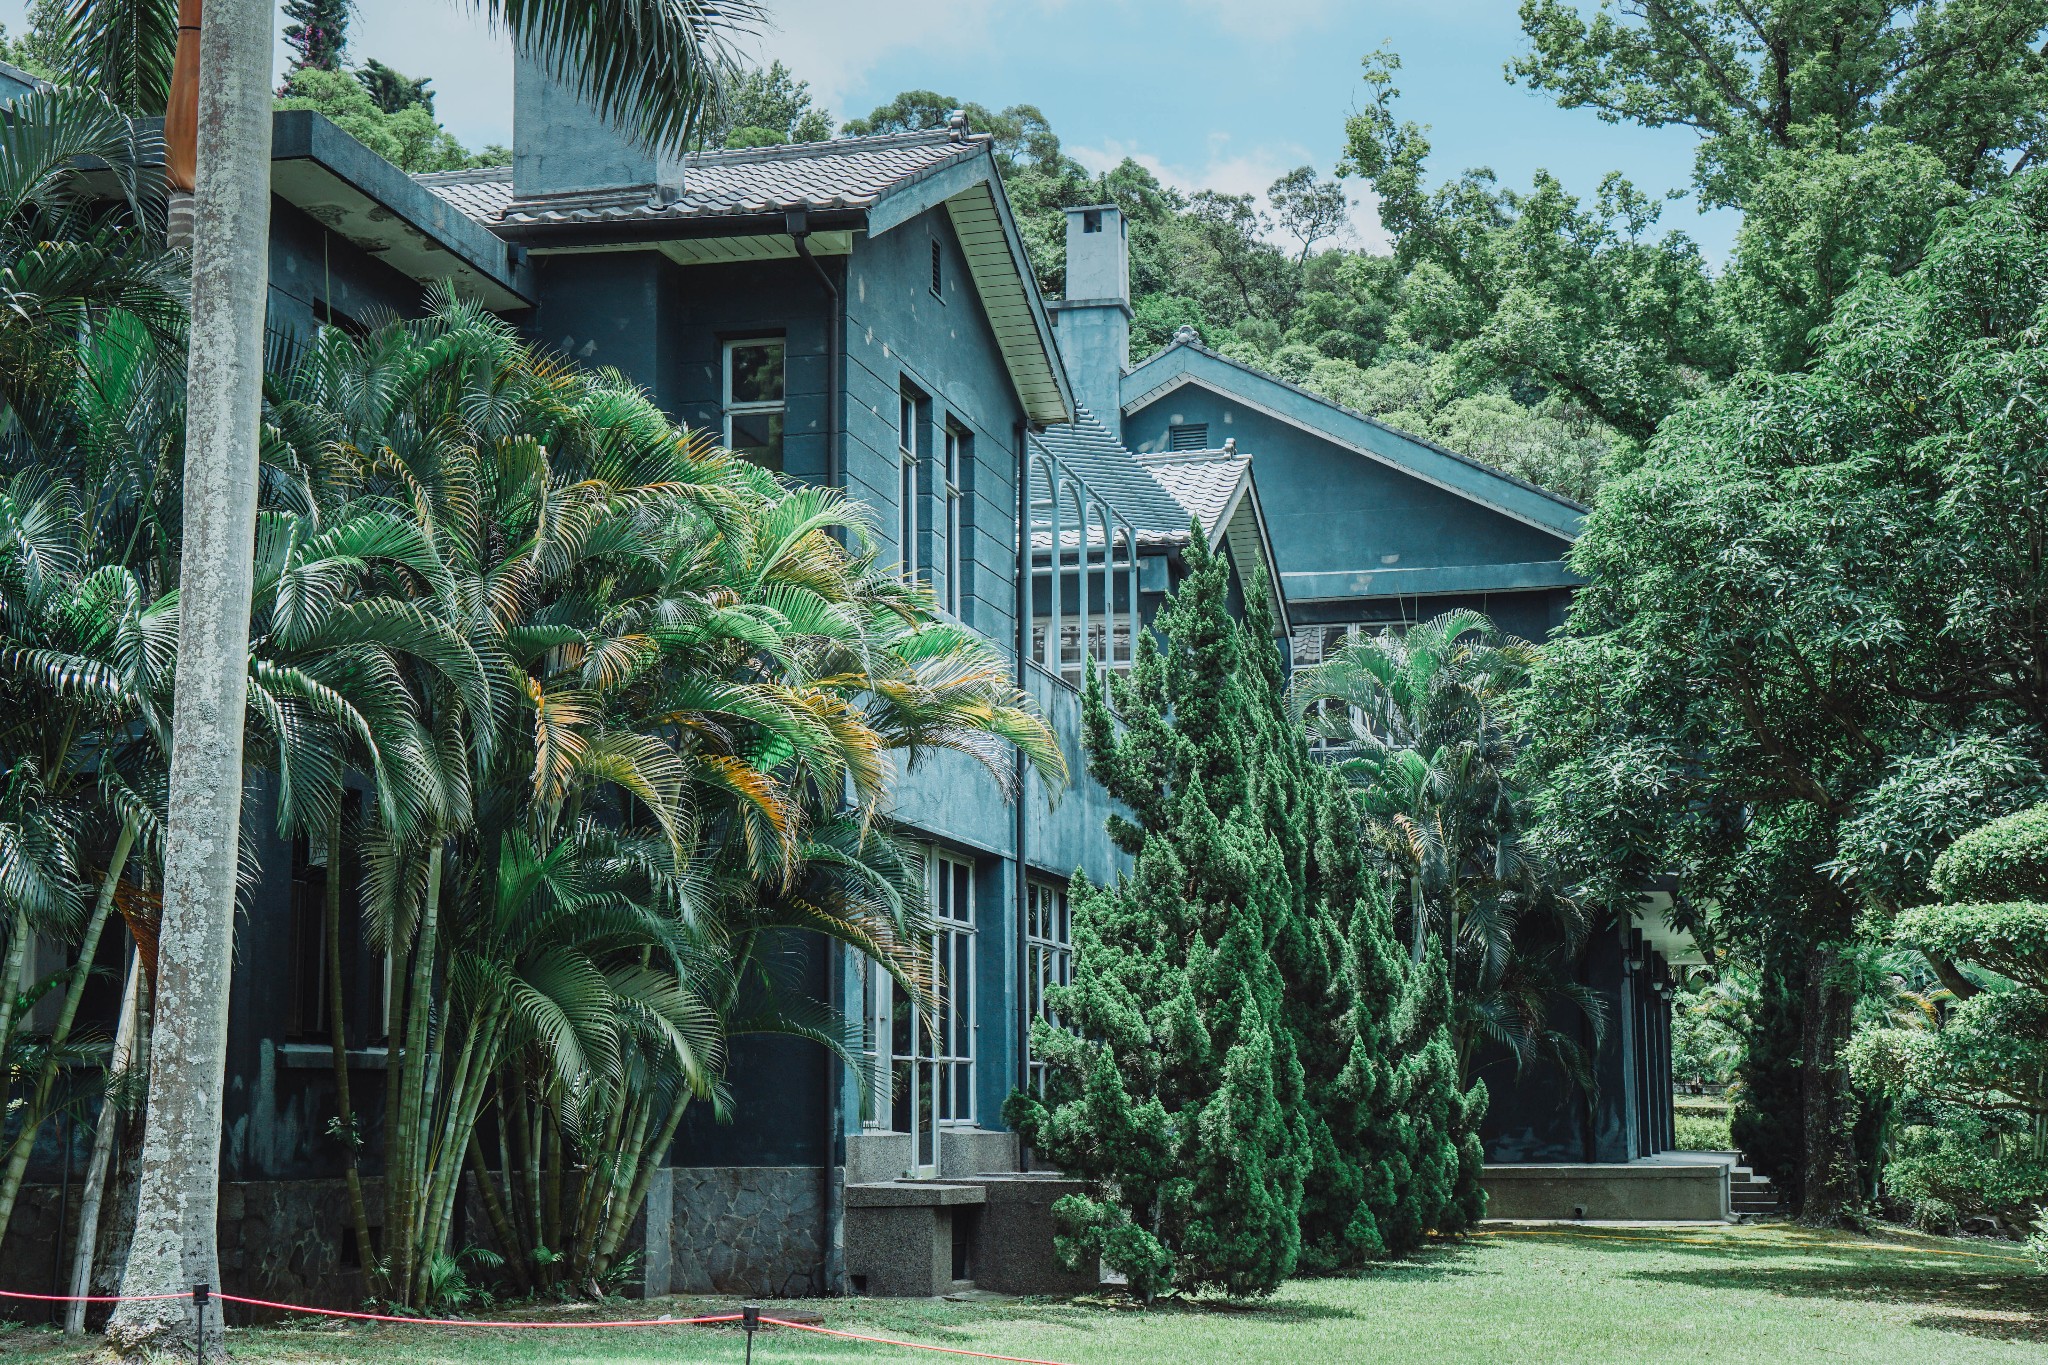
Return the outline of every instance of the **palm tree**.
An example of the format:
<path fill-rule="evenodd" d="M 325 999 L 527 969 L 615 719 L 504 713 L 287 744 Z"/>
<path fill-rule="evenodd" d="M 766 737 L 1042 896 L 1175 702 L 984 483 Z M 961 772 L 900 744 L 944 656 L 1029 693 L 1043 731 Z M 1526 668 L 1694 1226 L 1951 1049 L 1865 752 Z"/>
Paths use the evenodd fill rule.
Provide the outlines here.
<path fill-rule="evenodd" d="M 468 1167 L 519 1284 L 599 1286 L 689 1103 L 724 1100 L 724 1039 L 739 1031 L 785 1030 L 844 1050 L 844 1026 L 778 984 L 777 947 L 791 930 L 828 935 L 877 957 L 913 990 L 926 988 L 905 859 L 876 827 L 895 755 L 954 748 L 1008 777 L 1013 743 L 1054 783 L 1064 776 L 1055 743 L 988 645 L 936 620 L 930 601 L 879 569 L 856 514 L 835 492 L 795 487 L 676 428 L 632 386 L 547 359 L 484 310 L 442 299 L 428 318 L 357 339 L 326 331 L 278 388 L 274 474 L 279 497 L 407 522 L 433 555 L 381 580 L 379 591 L 436 618 L 486 666 L 485 695 L 463 694 L 446 672 L 395 681 L 428 744 L 408 748 L 438 801 L 410 804 L 377 791 L 368 808 L 369 936 L 394 962 L 382 1145 L 385 1180 L 381 1239 L 355 1182 L 352 1214 L 378 1296 L 416 1308 L 456 1289 L 461 1271 L 448 1239 L 463 1169 Z M 341 1133 L 352 1152 L 371 1143 L 351 1114 L 339 990 L 331 989 Z M 495 1164 L 476 1139 L 487 1100 L 501 1141 Z M 306 593 L 309 617 L 339 610 L 337 595 Z M 580 1188 L 564 1188 L 572 1157 L 584 1168 Z"/>
<path fill-rule="evenodd" d="M 271 53 L 275 0 L 216 0 L 204 10 L 197 44 L 165 42 L 167 5 L 113 2 L 132 17 L 123 59 L 152 71 L 131 86 L 152 91 L 167 48 L 173 60 L 167 162 L 177 180 L 193 147 L 193 276 L 179 684 L 176 699 L 156 1028 L 144 1146 L 141 1214 L 124 1284 L 131 1295 L 166 1293 L 218 1278 L 213 1235 L 240 798 L 242 726 L 255 524 L 268 248 Z M 682 147 L 730 68 L 723 36 L 754 13 L 751 0 L 478 0 L 481 9 L 565 75 L 604 112 L 664 145 Z M 130 1357 L 161 1350 L 192 1336 L 195 1325 L 175 1300 L 130 1299 L 114 1316 L 109 1339 Z M 106 10 L 89 0 L 73 16 L 83 28 Z"/>
<path fill-rule="evenodd" d="M 1576 903 L 1558 893 L 1520 843 L 1528 812 L 1511 770 L 1516 753 L 1513 704 L 1533 658 L 1533 645 L 1501 634 L 1479 613 L 1463 609 L 1408 628 L 1360 639 L 1294 679 L 1292 698 L 1314 737 L 1334 744 L 1333 755 L 1358 792 L 1364 835 L 1374 860 L 1405 892 L 1413 955 L 1420 961 L 1432 936 L 1441 944 L 1450 968 L 1461 1075 L 1468 1081 L 1477 1043 L 1484 1037 L 1507 1047 L 1519 1061 L 1544 1053 L 1578 1075 L 1585 1071 L 1578 1047 L 1551 1020 L 1553 1001 L 1562 993 L 1598 1016 L 1598 1002 L 1563 970 L 1586 930 Z"/>

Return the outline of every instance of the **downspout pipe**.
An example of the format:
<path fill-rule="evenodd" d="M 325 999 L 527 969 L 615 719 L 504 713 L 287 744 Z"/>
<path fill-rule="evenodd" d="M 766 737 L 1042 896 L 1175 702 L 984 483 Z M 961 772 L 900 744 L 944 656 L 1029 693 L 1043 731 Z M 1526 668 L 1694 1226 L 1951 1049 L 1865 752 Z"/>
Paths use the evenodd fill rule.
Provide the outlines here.
<path fill-rule="evenodd" d="M 825 347 L 826 367 L 826 483 L 828 487 L 843 489 L 846 485 L 839 392 L 840 384 L 840 362 L 845 315 L 841 290 L 809 248 L 810 225 L 808 209 L 792 206 L 785 213 L 785 227 L 795 250 L 815 275 L 828 300 Z"/>
<path fill-rule="evenodd" d="M 821 1156 L 821 1273 L 823 1294 L 833 1297 L 844 1293 L 844 1214 L 845 1124 L 844 1065 L 828 1055 L 825 1071 L 825 1126 Z M 843 293 L 808 246 L 810 230 L 808 209 L 794 205 L 785 211 L 785 229 L 797 254 L 813 271 L 828 301 L 825 329 L 826 486 L 843 490 L 845 478 L 840 397 L 840 360 L 844 321 Z M 846 962 L 843 945 L 834 940 L 826 941 L 826 994 L 828 1007 L 843 1017 Z"/>
<path fill-rule="evenodd" d="M 1016 966 L 1015 977 L 1017 1033 L 1015 1084 L 1020 1091 L 1029 1087 L 1029 1031 L 1032 1021 L 1024 1014 L 1029 996 L 1027 820 L 1026 792 L 1029 767 L 1021 750 L 1015 754 L 1016 774 L 1014 817 L 1014 901 Z M 1026 661 L 1031 655 L 1032 589 L 1030 531 L 1030 459 L 1027 424 L 1020 419 L 1013 428 L 1017 454 L 1016 485 L 1017 548 L 1015 605 L 1017 686 L 1021 693 L 1027 686 Z M 1020 1168 L 1030 1170 L 1030 1152 L 1019 1143 Z"/>

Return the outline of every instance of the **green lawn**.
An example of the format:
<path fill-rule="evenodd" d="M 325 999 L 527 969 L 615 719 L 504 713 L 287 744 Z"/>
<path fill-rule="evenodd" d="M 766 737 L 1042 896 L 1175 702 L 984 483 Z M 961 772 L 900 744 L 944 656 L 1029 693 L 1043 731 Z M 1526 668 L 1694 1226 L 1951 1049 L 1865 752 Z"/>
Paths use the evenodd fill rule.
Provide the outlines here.
<path fill-rule="evenodd" d="M 1041 1301 L 965 1304 L 867 1300 L 822 1305 L 826 1325 L 943 1345 L 1087 1365 L 1183 1365 L 1294 1361 L 1449 1362 L 1781 1362 L 1791 1360 L 2041 1362 L 2048 1339 L 2048 1281 L 2015 1253 L 1977 1242 L 1826 1235 L 1775 1226 L 1720 1229 L 1512 1229 L 1355 1279 L 1297 1282 L 1263 1309 L 1239 1311 L 1175 1307 L 1143 1312 Z M 615 1334 L 409 1328 L 330 1328 L 236 1332 L 232 1341 L 236 1361 L 326 1365 L 519 1365 L 530 1362 L 630 1365 L 741 1361 L 742 1338 L 734 1330 L 677 1327 Z M 759 1365 L 953 1359 L 773 1330 L 755 1343 Z M 0 1350 L 9 1361 L 76 1358 L 48 1336 L 24 1331 L 0 1337 Z M 668 1312 L 719 1311 L 728 1300 L 662 1304 Z"/>

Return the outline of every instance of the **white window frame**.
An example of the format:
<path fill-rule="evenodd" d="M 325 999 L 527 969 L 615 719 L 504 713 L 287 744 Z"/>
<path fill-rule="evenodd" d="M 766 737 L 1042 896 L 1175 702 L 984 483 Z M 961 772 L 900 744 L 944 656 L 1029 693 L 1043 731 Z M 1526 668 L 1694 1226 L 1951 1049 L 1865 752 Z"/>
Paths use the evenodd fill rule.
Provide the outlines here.
<path fill-rule="evenodd" d="M 967 437 L 958 427 L 949 422 L 944 429 L 944 561 L 943 608 L 957 619 L 962 617 L 964 605 L 963 580 L 963 523 L 962 464 L 967 447 Z"/>
<path fill-rule="evenodd" d="M 908 1174 L 926 1179 L 938 1174 L 938 1134 L 949 1128 L 973 1127 L 976 1122 L 976 1054 L 979 1035 L 975 867 L 969 858 L 934 848 L 924 850 L 926 910 L 933 927 L 928 962 L 937 999 L 936 1029 L 926 1029 L 923 1019 L 912 1019 L 908 1032 L 910 1051 L 898 1053 L 896 1013 L 901 992 L 892 978 L 875 963 L 861 963 L 862 1044 L 876 1084 L 865 1128 L 875 1132 L 906 1132 L 896 1124 L 898 1084 L 904 1086 L 912 1155 Z M 919 1150 L 919 1140 L 929 1136 L 930 1151 Z M 920 1121 L 929 1113 L 929 1122 L 921 1133 Z"/>
<path fill-rule="evenodd" d="M 908 582 L 921 580 L 921 556 L 918 544 L 922 429 L 924 425 L 921 409 L 928 399 L 906 382 L 899 387 L 899 425 L 898 532 L 901 576 Z"/>
<path fill-rule="evenodd" d="M 789 431 L 787 414 L 788 372 L 789 355 L 786 337 L 773 335 L 727 339 L 721 347 L 722 374 L 721 387 L 722 411 L 722 437 L 725 448 L 731 450 L 733 445 L 733 420 L 735 416 L 774 414 L 783 416 L 784 461 L 788 457 L 786 444 Z M 737 348 L 772 345 L 782 348 L 784 397 L 773 401 L 735 402 L 733 398 L 733 355 Z"/>
<path fill-rule="evenodd" d="M 1072 913 L 1068 886 L 1037 877 L 1027 878 L 1026 949 L 1027 956 L 1026 995 L 1023 1000 L 1027 1086 L 1033 1093 L 1043 1095 L 1047 1065 L 1032 1052 L 1030 1035 L 1033 1024 L 1042 1020 L 1058 1028 L 1062 1022 L 1046 1000 L 1048 988 L 1073 984 Z"/>

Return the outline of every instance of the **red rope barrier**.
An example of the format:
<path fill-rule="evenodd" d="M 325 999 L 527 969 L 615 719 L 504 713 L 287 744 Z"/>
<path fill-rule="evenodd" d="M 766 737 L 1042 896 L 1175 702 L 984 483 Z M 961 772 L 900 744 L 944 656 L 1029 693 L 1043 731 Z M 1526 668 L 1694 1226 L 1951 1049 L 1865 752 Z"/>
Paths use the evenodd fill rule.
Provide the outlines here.
<path fill-rule="evenodd" d="M 761 1322 L 802 1331 L 869 1343 L 1004 1362 L 1011 1362 L 1015 1365 L 1061 1365 L 1061 1363 L 1030 1358 L 986 1353 L 963 1349 L 917 1343 L 832 1329 L 762 1316 Z"/>
<path fill-rule="evenodd" d="M 214 1296 L 223 1301 L 280 1311 L 361 1321 L 410 1325 L 494 1329 L 551 1330 L 587 1330 L 605 1328 L 640 1328 L 727 1323 L 741 1321 L 738 1313 L 695 1317 L 584 1322 L 550 1322 L 437 1319 L 310 1307 L 257 1299 L 217 1292 Z"/>
<path fill-rule="evenodd" d="M 216 1292 L 211 1297 L 226 1302 L 283 1312 L 358 1321 L 401 1325 L 502 1330 L 590 1330 L 726 1324 L 742 1322 L 744 1314 L 735 1313 L 673 1318 L 573 1322 L 437 1319 L 305 1306 Z M 1058 1362 L 919 1343 L 828 1328 L 763 1315 L 757 1319 L 760 1323 L 852 1341 L 1022 1365 L 1062 1365 Z M 194 1298 L 193 1292 L 130 1296 L 80 1296 L 52 1295 L 0 1290 L 0 1298 L 41 1302 L 83 1302 L 94 1303 L 147 1302 Z"/>

